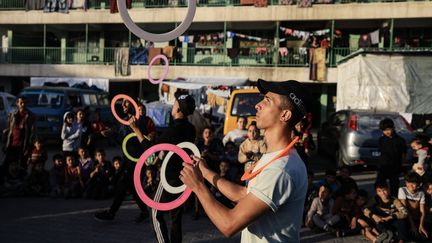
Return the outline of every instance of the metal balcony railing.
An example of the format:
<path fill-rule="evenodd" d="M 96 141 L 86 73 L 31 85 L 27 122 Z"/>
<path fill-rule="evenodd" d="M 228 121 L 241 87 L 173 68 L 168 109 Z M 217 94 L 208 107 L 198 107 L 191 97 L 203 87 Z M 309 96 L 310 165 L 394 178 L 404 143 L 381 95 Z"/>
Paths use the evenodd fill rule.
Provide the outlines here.
<path fill-rule="evenodd" d="M 253 66 L 280 67 L 309 67 L 309 49 L 305 48 L 286 48 L 287 52 L 282 52 L 271 47 L 257 47 L 234 49 L 225 49 L 221 47 L 202 47 L 198 48 L 175 48 L 173 55 L 169 57 L 170 65 L 179 66 Z M 95 64 L 115 64 L 116 53 L 121 48 L 87 48 L 69 47 L 65 48 L 55 47 L 9 47 L 7 48 L 0 48 L 0 64 L 86 64 L 90 65 Z M 363 50 L 348 48 L 334 48 L 326 54 L 325 60 L 328 66 L 335 66 L 339 62 L 355 52 Z M 129 63 L 132 65 L 147 65 L 149 61 L 148 53 L 146 49 L 129 48 Z M 384 49 L 372 48 L 367 49 L 364 51 L 395 52 L 428 52 L 432 53 L 432 48 L 428 47 L 412 48 L 403 48 L 397 47 Z"/>
<path fill-rule="evenodd" d="M 132 8 L 157 8 L 180 7 L 187 7 L 187 0 L 132 0 Z M 197 7 L 214 7 L 237 6 L 243 6 L 253 5 L 253 1 L 229 0 L 197 0 Z M 26 9 L 26 0 L 0 0 L 0 10 L 22 10 Z M 406 2 L 410 0 L 333 0 L 334 3 L 329 3 L 331 4 L 361 3 L 390 2 Z M 93 1 L 88 1 L 87 6 L 90 9 L 110 9 L 111 1 L 109 0 L 91 0 Z M 285 0 L 267 0 L 268 5 L 286 5 L 289 3 L 296 4 L 295 0 L 291 1 Z M 316 4 L 322 4 L 326 2 L 325 0 L 318 0 L 313 2 Z M 421 1 L 430 1 L 428 0 L 418 0 Z"/>

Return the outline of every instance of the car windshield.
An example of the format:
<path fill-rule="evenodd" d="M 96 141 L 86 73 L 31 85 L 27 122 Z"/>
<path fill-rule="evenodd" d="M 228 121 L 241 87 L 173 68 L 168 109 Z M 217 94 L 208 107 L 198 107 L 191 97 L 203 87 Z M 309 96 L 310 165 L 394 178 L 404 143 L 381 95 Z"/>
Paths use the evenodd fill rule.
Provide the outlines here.
<path fill-rule="evenodd" d="M 262 98 L 259 93 L 241 93 L 236 95 L 235 96 L 233 102 L 232 110 L 231 115 L 238 116 L 254 116 L 256 115 L 256 111 L 255 106 L 261 99 Z"/>
<path fill-rule="evenodd" d="M 379 125 L 380 121 L 386 118 L 391 118 L 393 121 L 395 125 L 395 129 L 398 133 L 398 131 L 407 130 L 406 125 L 401 116 L 390 115 L 378 114 L 360 114 L 357 121 L 358 122 L 358 126 L 360 130 L 379 130 Z"/>
<path fill-rule="evenodd" d="M 64 94 L 62 93 L 51 92 L 39 91 L 29 91 L 31 92 L 26 92 L 22 94 L 22 95 L 26 97 L 27 101 L 27 105 L 29 108 L 36 107 L 51 107 L 56 108 L 61 106 L 63 102 L 64 98 Z"/>

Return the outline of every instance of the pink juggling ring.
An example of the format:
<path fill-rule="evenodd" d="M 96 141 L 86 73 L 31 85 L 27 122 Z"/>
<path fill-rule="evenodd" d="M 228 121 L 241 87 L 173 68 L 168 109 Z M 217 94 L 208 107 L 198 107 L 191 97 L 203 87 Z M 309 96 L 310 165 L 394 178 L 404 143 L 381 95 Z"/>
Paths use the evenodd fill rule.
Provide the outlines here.
<path fill-rule="evenodd" d="M 154 153 L 161 151 L 171 151 L 175 153 L 185 162 L 189 164 L 193 163 L 191 159 L 185 151 L 179 147 L 175 145 L 163 143 L 164 144 L 158 144 L 153 146 L 148 149 L 142 154 L 138 160 L 137 164 L 134 171 L 134 185 L 136 189 L 138 195 L 143 202 L 150 207 L 154 209 L 162 211 L 166 211 L 171 210 L 178 207 L 182 205 L 192 193 L 191 189 L 187 188 L 185 190 L 176 200 L 166 203 L 162 203 L 154 201 L 147 196 L 142 186 L 141 179 L 141 172 L 147 158 Z"/>
<path fill-rule="evenodd" d="M 111 110 L 114 117 L 122 124 L 128 126 L 129 124 L 129 122 L 124 120 L 120 118 L 116 112 L 115 107 L 115 102 L 120 99 L 125 99 L 129 101 L 133 106 L 135 110 L 135 116 L 138 120 L 140 115 L 139 113 L 139 109 L 137 103 L 130 97 L 124 94 L 118 94 L 112 99 L 111 104 Z"/>
<path fill-rule="evenodd" d="M 169 69 L 169 62 L 166 56 L 162 54 L 157 54 L 159 55 L 154 56 L 150 62 L 148 66 L 147 72 L 149 81 L 154 84 L 158 84 L 163 81 L 163 79 L 167 76 Z M 154 63 L 157 59 L 163 59 L 165 63 L 164 68 L 164 72 L 161 78 L 157 80 L 154 80 L 151 76 L 151 69 Z"/>

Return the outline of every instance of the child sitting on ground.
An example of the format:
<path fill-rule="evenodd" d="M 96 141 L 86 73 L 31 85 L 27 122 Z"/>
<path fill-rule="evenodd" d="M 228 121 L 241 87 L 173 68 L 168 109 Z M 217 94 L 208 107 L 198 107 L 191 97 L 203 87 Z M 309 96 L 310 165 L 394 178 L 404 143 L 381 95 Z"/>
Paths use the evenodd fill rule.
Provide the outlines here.
<path fill-rule="evenodd" d="M 50 171 L 49 174 L 50 174 L 51 194 L 52 197 L 59 197 L 63 196 L 63 189 L 65 177 L 64 170 L 64 160 L 62 155 L 60 154 L 55 154 L 53 157 L 53 167 Z"/>
<path fill-rule="evenodd" d="M 330 196 L 330 191 L 329 186 L 324 184 L 319 189 L 318 196 L 313 199 L 311 206 L 307 214 L 306 221 L 305 225 L 311 228 L 315 226 L 320 229 L 326 231 L 331 231 L 333 226 L 339 221 L 339 217 L 332 214 L 331 211 L 334 201 Z"/>
<path fill-rule="evenodd" d="M 90 173 L 90 177 L 87 188 L 84 194 L 84 198 L 100 199 L 104 199 L 108 197 L 108 193 L 109 179 L 111 176 L 112 170 L 111 163 L 105 159 L 105 151 L 102 149 L 97 149 L 95 153 L 96 164 L 94 170 Z"/>
<path fill-rule="evenodd" d="M 43 164 L 41 163 L 36 163 L 32 169 L 30 174 L 29 175 L 26 179 L 25 184 L 25 195 L 32 196 L 42 196 L 46 195 L 50 192 L 50 188 L 49 173 L 43 168 Z"/>
<path fill-rule="evenodd" d="M 319 188 L 320 186 L 325 184 L 328 185 L 329 188 L 332 193 L 336 193 L 339 188 L 339 185 L 336 179 L 336 171 L 331 169 L 329 169 L 325 171 L 325 178 L 324 178 L 317 182 L 316 186 Z"/>
<path fill-rule="evenodd" d="M 85 147 L 81 146 L 78 150 L 79 159 L 78 164 L 80 172 L 80 180 L 81 188 L 86 189 L 88 185 L 90 178 L 90 174 L 93 172 L 94 168 L 94 163 L 92 159 L 88 156 L 87 150 Z"/>
<path fill-rule="evenodd" d="M 42 168 L 44 168 L 46 160 L 48 158 L 46 150 L 44 149 L 42 145 L 42 141 L 38 138 L 36 138 L 33 144 L 34 146 L 29 155 L 28 162 L 27 160 L 28 169 L 28 173 L 29 175 L 32 170 L 32 169 L 36 164 L 40 163 L 42 164 Z"/>
<path fill-rule="evenodd" d="M 427 232 L 431 234 L 432 234 L 432 178 L 428 178 L 430 179 L 424 183 L 425 199 L 425 227 Z M 429 234 L 429 241 L 431 237 Z"/>
<path fill-rule="evenodd" d="M 368 219 L 370 232 L 366 229 L 365 236 L 372 241 L 380 242 L 380 241 L 393 239 L 401 241 L 407 241 L 408 237 L 406 217 L 407 217 L 407 211 L 400 200 L 391 196 L 389 186 L 384 182 L 376 182 L 375 187 L 376 195 L 372 201 L 371 205 L 363 210 L 364 214 Z M 393 233 L 397 231 L 397 235 Z"/>
<path fill-rule="evenodd" d="M 425 228 L 424 222 L 425 218 L 425 195 L 423 191 L 419 189 L 421 182 L 421 178 L 416 172 L 412 172 L 407 174 L 405 178 L 406 187 L 399 187 L 398 198 L 407 209 L 410 228 L 415 240 L 418 240 L 423 237 L 426 238 L 428 237 L 428 233 Z"/>
<path fill-rule="evenodd" d="M 77 166 L 76 165 L 74 156 L 70 155 L 66 156 L 65 178 L 64 191 L 64 197 L 67 198 L 74 198 L 79 197 L 79 196 L 81 192 L 81 187 L 79 179 L 80 173 L 79 167 Z"/>
<path fill-rule="evenodd" d="M 345 236 L 349 234 L 357 228 L 357 219 L 358 213 L 356 205 L 357 191 L 354 187 L 342 187 L 341 191 L 341 195 L 340 195 L 335 199 L 334 204 L 332 210 L 332 214 L 337 215 L 340 219 L 336 226 L 335 224 L 336 232 L 336 236 L 341 237 Z"/>

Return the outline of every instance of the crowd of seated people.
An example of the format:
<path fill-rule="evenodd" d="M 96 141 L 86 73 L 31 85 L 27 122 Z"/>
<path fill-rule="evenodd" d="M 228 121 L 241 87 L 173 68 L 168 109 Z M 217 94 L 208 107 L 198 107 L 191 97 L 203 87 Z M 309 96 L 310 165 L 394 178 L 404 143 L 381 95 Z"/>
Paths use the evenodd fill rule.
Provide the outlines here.
<path fill-rule="evenodd" d="M 328 169 L 322 179 L 315 179 L 312 170 L 308 170 L 308 187 L 304 209 L 304 225 L 315 231 L 327 232 L 337 237 L 342 237 L 361 234 L 373 242 L 389 242 L 428 241 L 432 240 L 432 178 L 430 173 L 429 146 L 419 139 L 413 139 L 410 144 L 416 155 L 411 171 L 405 174 L 403 186 L 399 187 L 397 197 L 391 195 L 389 186 L 386 182 L 380 181 L 375 182 L 373 195 L 368 195 L 367 191 L 360 189 L 356 182 L 351 176 L 350 167 L 341 167 L 339 171 Z M 53 154 L 50 172 L 44 169 L 48 157 L 40 139 L 35 140 L 28 161 L 28 172 L 23 171 L 25 180 L 14 189 L 14 193 L 5 194 L 2 192 L 1 196 L 47 196 L 62 198 L 106 199 L 112 196 L 125 176 L 125 159 L 120 156 L 115 156 L 109 160 L 104 149 L 91 147 L 88 139 L 101 139 L 113 132 L 108 128 L 95 115 L 92 123 L 83 122 L 84 116 L 78 111 L 76 117 L 68 112 L 64 117 L 64 126 L 62 130 L 63 153 Z M 259 130 L 254 122 L 247 124 L 247 119 L 240 117 L 237 129 L 222 139 L 216 136 L 212 127 L 205 127 L 195 143 L 211 169 L 217 172 L 222 177 L 245 186 L 248 182 L 240 180 L 242 174 L 262 157 L 267 148 Z M 295 147 L 306 163 L 310 160 L 310 152 L 313 148 L 312 137 L 300 122 L 292 136 L 301 136 L 300 144 Z M 143 175 L 145 184 L 144 189 L 151 196 L 159 181 L 159 163 L 148 167 Z M 218 189 L 208 185 L 215 198 L 228 207 L 235 207 L 235 203 L 226 198 Z M 192 204 L 194 208 L 194 219 L 198 219 L 202 211 L 197 198 L 191 197 L 185 207 Z M 89 154 L 89 148 L 94 151 Z"/>

